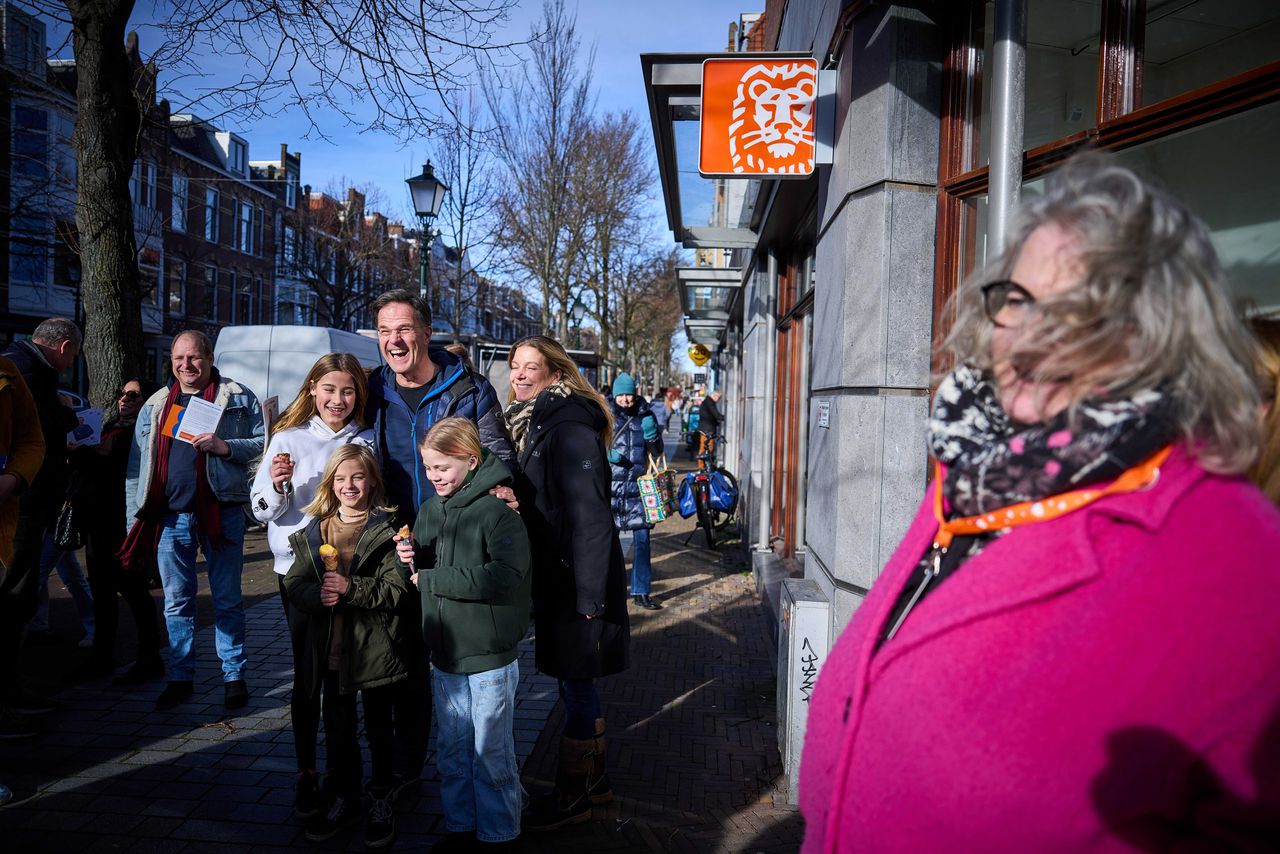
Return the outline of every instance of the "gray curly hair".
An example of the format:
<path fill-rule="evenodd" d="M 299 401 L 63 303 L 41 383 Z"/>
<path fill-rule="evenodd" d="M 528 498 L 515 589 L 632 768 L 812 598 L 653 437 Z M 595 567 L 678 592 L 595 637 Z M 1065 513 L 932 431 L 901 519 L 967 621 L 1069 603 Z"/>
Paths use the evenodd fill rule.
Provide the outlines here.
<path fill-rule="evenodd" d="M 956 322 L 942 347 L 960 361 L 982 370 L 991 370 L 991 325 L 982 306 L 981 286 L 1008 277 L 1027 238 L 1039 227 L 1053 223 L 1077 236 L 1082 273 L 1080 285 L 1038 304 L 1033 334 L 1021 336 L 1011 357 L 1021 373 L 1038 382 L 1064 382 L 1075 405 L 1087 398 L 1128 396 L 1139 390 L 1163 388 L 1174 398 L 1180 430 L 1203 465 L 1214 472 L 1237 473 L 1248 469 L 1259 450 L 1258 395 L 1252 372 L 1251 340 L 1227 292 L 1224 273 L 1204 225 L 1180 202 L 1098 151 L 1075 155 L 1049 177 L 1045 194 L 1025 201 L 1010 232 L 1008 246 L 961 286 L 955 297 Z"/>

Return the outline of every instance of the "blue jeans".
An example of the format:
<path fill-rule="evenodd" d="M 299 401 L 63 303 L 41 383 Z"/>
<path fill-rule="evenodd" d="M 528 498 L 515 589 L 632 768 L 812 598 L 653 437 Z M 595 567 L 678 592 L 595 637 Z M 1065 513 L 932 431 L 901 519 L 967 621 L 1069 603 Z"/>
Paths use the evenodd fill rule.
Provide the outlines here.
<path fill-rule="evenodd" d="M 74 552 L 58 550 L 54 544 L 52 533 L 48 533 L 43 543 L 39 563 L 40 568 L 37 611 L 28 625 L 29 631 L 48 631 L 48 619 L 49 596 L 48 591 L 48 578 L 55 569 L 74 601 L 86 637 L 91 638 L 95 635 L 95 620 L 92 594 L 87 580 Z"/>
<path fill-rule="evenodd" d="M 228 541 L 215 550 L 206 536 L 199 532 L 196 513 L 170 513 L 165 515 L 158 548 L 158 564 L 164 592 L 164 611 L 169 638 L 168 681 L 192 681 L 195 670 L 194 638 L 198 587 L 196 561 L 197 547 L 204 553 L 207 573 L 215 614 L 216 651 L 222 662 L 224 681 L 243 679 L 245 618 L 241 588 L 243 561 L 244 515 L 240 506 L 223 506 L 221 514 L 222 535 Z"/>
<path fill-rule="evenodd" d="M 650 595 L 652 580 L 650 531 L 646 528 L 641 528 L 633 531 L 633 562 L 630 590 L 631 595 Z"/>
<path fill-rule="evenodd" d="M 452 674 L 432 668 L 432 684 L 437 725 L 437 765 L 441 777 L 440 792 L 448 832 L 475 831 L 478 840 L 489 843 L 504 842 L 518 837 L 523 796 L 518 774 L 514 738 L 514 706 L 519 675 L 518 660 L 503 667 L 474 674 Z"/>

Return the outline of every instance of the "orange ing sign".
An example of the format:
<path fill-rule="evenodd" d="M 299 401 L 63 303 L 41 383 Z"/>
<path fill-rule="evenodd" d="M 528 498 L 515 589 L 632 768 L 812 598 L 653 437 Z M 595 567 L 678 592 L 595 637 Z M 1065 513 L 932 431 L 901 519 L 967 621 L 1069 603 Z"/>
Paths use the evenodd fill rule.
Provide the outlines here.
<path fill-rule="evenodd" d="M 743 176 L 764 175 L 804 177 L 813 173 L 815 165 L 815 121 L 818 65 L 815 59 L 759 57 L 755 58 L 709 59 L 703 61 L 699 169 L 704 176 Z"/>

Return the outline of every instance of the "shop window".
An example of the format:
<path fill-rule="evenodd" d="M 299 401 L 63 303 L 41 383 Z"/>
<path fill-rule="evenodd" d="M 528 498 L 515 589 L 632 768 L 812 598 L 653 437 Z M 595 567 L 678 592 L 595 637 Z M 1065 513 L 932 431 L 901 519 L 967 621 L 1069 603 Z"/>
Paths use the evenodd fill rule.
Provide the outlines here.
<path fill-rule="evenodd" d="M 1280 309 L 1280 202 L 1280 172 L 1274 167 L 1276 139 L 1280 139 L 1280 103 L 1273 104 L 1198 127 L 1191 131 L 1118 152 L 1115 159 L 1181 199 L 1209 227 L 1211 240 L 1221 258 L 1234 298 L 1262 309 Z"/>
<path fill-rule="evenodd" d="M 1149 105 L 1275 61 L 1280 60 L 1280 3 L 1270 0 L 1262 2 L 1222 2 L 1218 0 L 1181 0 L 1174 2 L 1147 1 L 1144 43 L 1142 47 L 1142 82 L 1135 106 Z"/>

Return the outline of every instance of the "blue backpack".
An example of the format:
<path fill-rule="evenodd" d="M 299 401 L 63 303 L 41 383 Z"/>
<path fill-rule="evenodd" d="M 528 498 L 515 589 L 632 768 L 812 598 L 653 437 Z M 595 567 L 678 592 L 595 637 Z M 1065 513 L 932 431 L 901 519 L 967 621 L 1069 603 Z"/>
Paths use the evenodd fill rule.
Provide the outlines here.
<path fill-rule="evenodd" d="M 693 490 L 694 473 L 690 472 L 681 480 L 677 493 L 678 510 L 682 518 L 689 518 L 696 514 L 696 505 Z"/>
<path fill-rule="evenodd" d="M 714 470 L 709 473 L 709 504 L 715 510 L 731 515 L 735 510 L 738 497 L 738 490 L 720 470 Z"/>

